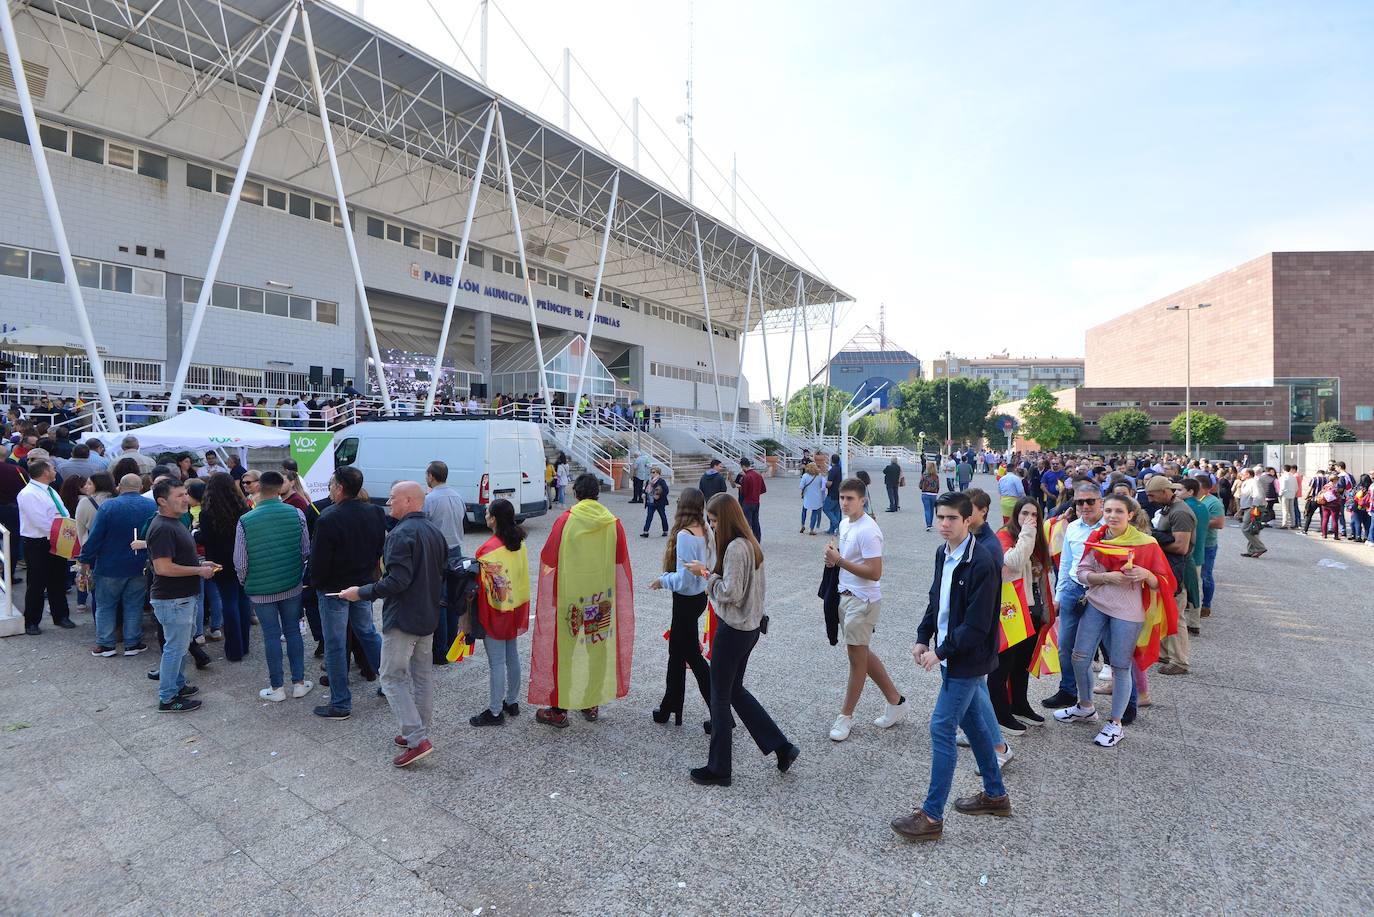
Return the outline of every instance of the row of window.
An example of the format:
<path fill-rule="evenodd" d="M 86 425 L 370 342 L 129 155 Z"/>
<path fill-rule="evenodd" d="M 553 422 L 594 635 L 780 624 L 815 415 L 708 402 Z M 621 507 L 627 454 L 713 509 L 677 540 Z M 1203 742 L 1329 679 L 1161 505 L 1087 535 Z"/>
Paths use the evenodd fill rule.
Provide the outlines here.
<path fill-rule="evenodd" d="M 338 303 L 220 282 L 216 282 L 212 290 L 209 304 L 216 307 L 327 324 L 338 324 Z M 182 291 L 182 302 L 193 304 L 198 301 L 203 289 L 203 279 L 183 278 Z"/>
<path fill-rule="evenodd" d="M 1273 400 L 1219 400 L 1214 403 L 1218 406 L 1253 407 L 1273 407 Z M 1198 404 L 1206 405 L 1206 402 L 1194 402 Z"/>
<path fill-rule="evenodd" d="M 710 372 L 664 364 L 656 362 L 650 362 L 650 375 L 666 378 L 705 384 L 710 384 L 714 381 Z M 732 388 L 737 386 L 738 380 L 737 376 L 719 375 L 719 381 L 721 386 Z"/>
<path fill-rule="evenodd" d="M 165 297 L 165 276 L 163 272 L 90 259 L 72 258 L 79 286 L 159 299 Z M 55 283 L 64 283 L 66 278 L 58 254 L 24 248 L 0 245 L 0 276 L 8 276 Z"/>
<path fill-rule="evenodd" d="M 337 226 L 343 226 L 338 209 L 331 201 L 315 198 L 311 196 L 270 186 L 247 178 L 239 195 L 242 202 L 258 206 L 263 206 L 306 219 L 311 219 Z M 227 196 L 232 190 L 234 179 L 232 174 L 213 170 L 188 161 L 186 169 L 186 183 L 189 188 Z M 350 221 L 354 219 L 354 211 L 349 208 Z"/>
<path fill-rule="evenodd" d="M 44 122 L 39 122 L 40 141 L 45 149 L 97 164 L 123 169 L 165 182 L 168 176 L 168 159 L 164 155 L 89 133 Z M 28 138 L 22 116 L 15 112 L 0 109 L 0 137 L 27 145 Z"/>

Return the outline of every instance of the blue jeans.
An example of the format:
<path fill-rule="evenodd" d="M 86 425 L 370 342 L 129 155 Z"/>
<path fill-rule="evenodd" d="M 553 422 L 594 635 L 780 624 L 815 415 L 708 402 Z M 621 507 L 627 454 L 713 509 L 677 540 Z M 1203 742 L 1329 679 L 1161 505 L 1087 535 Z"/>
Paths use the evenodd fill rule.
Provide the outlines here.
<path fill-rule="evenodd" d="M 146 580 L 142 574 L 129 577 L 113 577 L 97 575 L 93 576 L 95 601 L 95 621 L 97 633 L 97 645 L 114 648 L 116 642 L 115 628 L 121 605 L 123 610 L 123 645 L 126 650 L 142 641 L 143 610 L 146 594 Z"/>
<path fill-rule="evenodd" d="M 1210 609 L 1215 590 L 1214 569 L 1218 548 L 1217 544 L 1205 547 L 1204 560 L 1201 577 L 1202 592 L 1201 605 Z"/>
<path fill-rule="evenodd" d="M 162 626 L 165 640 L 159 668 L 159 702 L 170 703 L 185 685 L 184 663 L 192 637 L 197 600 L 195 596 L 179 599 L 153 599 L 152 603 L 155 615 Z"/>
<path fill-rule="evenodd" d="M 299 593 L 292 597 L 272 602 L 253 601 L 252 605 L 257 614 L 263 637 L 271 688 L 284 687 L 282 663 L 281 638 L 285 635 L 293 683 L 303 682 L 304 678 L 304 659 L 303 642 L 299 627 L 302 615 L 302 599 Z"/>
<path fill-rule="evenodd" d="M 239 661 L 247 655 L 249 648 L 252 606 L 233 570 L 225 570 L 211 579 L 211 586 L 219 593 L 221 614 L 223 622 L 225 656 L 228 661 Z"/>
<path fill-rule="evenodd" d="M 921 492 L 921 496 L 925 517 L 926 527 L 930 529 L 933 525 L 935 505 L 939 495 L 934 493 Z"/>
<path fill-rule="evenodd" d="M 830 524 L 828 529 L 827 534 L 836 534 L 841 520 L 841 514 L 838 499 L 832 499 L 828 497 L 824 501 L 822 509 Z"/>
<path fill-rule="evenodd" d="M 942 820 L 957 762 L 956 727 L 962 727 L 969 740 L 982 775 L 984 791 L 989 797 L 1000 797 L 1006 794 L 995 749 L 996 737 L 988 728 L 984 717 L 978 708 L 978 697 L 987 698 L 986 677 L 966 678 L 949 678 L 945 667 L 941 666 L 941 687 L 931 716 L 930 729 L 932 752 L 931 776 L 927 797 L 921 808 L 933 820 Z"/>
<path fill-rule="evenodd" d="M 1058 691 L 1077 696 L 1077 689 L 1072 660 L 1072 654 L 1082 613 L 1078 604 L 1085 594 L 1085 588 L 1068 576 L 1065 570 L 1061 566 L 1061 575 L 1055 599 L 1058 612 L 1058 647 L 1061 669 L 1061 679 Z M 1068 559 L 1066 555 L 1062 562 L 1067 563 Z"/>
<path fill-rule="evenodd" d="M 749 523 L 756 540 L 761 540 L 761 525 L 759 516 L 760 504 L 756 503 L 742 503 L 741 507 L 746 519 Z"/>
<path fill-rule="evenodd" d="M 801 528 L 807 528 L 808 513 L 810 517 L 810 523 L 809 528 L 814 530 L 819 524 L 821 513 L 821 509 L 815 509 L 809 510 L 803 506 L 801 510 Z"/>
<path fill-rule="evenodd" d="M 1105 639 L 1108 659 L 1113 671 L 1113 686 L 1110 719 L 1120 720 L 1132 697 L 1134 685 L 1132 668 L 1133 654 L 1143 623 L 1128 621 L 1108 616 L 1089 603 L 1079 620 L 1072 656 L 1078 688 L 1079 707 L 1093 707 L 1090 665 L 1098 646 Z"/>
<path fill-rule="evenodd" d="M 520 659 L 516 639 L 500 640 L 484 636 L 483 643 L 489 666 L 489 710 L 494 715 L 501 715 L 503 711 L 503 703 L 515 704 L 518 699 L 522 677 Z"/>
<path fill-rule="evenodd" d="M 379 669 L 382 641 L 375 628 L 371 602 L 363 600 L 351 602 L 319 592 L 319 608 L 325 648 L 325 668 L 329 678 L 330 706 L 351 712 L 351 695 L 348 676 L 347 636 L 350 628 L 361 645 L 374 672 Z"/>

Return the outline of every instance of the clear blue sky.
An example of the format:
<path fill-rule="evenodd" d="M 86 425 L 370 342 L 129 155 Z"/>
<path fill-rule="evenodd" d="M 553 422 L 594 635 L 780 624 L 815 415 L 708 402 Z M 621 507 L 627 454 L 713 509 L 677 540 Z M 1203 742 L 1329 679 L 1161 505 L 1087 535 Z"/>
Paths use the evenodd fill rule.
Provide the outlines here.
<path fill-rule="evenodd" d="M 1270 250 L 1372 247 L 1374 211 L 1368 188 L 1374 82 L 1374 4 L 853 3 L 698 0 L 695 5 L 696 135 L 705 152 L 727 172 L 734 151 L 742 174 L 830 278 L 860 301 L 836 335 L 836 345 L 887 303 L 889 335 L 925 359 L 948 349 L 971 356 L 998 349 L 1045 355 L 1082 354 L 1082 328 Z M 575 119 L 575 133 L 596 132 L 615 155 L 629 162 L 629 136 L 614 111 L 627 115 L 634 94 L 677 140 L 687 66 L 687 5 L 628 2 L 581 4 L 503 0 L 502 8 L 548 69 L 556 73 L 566 44 L 611 98 L 614 110 L 575 72 L 572 96 L 591 128 Z M 557 123 L 563 103 L 498 12 L 492 11 L 492 86 Z M 369 20 L 469 71 L 423 0 L 367 0 Z M 476 0 L 436 1 L 448 24 L 477 58 Z M 729 200 L 725 182 L 699 161 L 698 203 L 722 213 L 710 190 Z M 649 147 L 680 186 L 686 172 L 661 135 Z M 763 392 L 761 350 L 747 361 L 755 398 Z M 741 224 L 766 242 L 770 237 L 742 207 Z M 774 359 L 774 383 L 781 388 L 781 360 Z"/>

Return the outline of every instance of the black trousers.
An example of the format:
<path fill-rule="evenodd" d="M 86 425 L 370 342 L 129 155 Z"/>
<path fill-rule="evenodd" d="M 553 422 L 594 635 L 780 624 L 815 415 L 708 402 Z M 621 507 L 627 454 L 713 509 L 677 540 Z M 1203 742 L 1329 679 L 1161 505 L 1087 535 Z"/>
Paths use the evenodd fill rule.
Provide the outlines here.
<path fill-rule="evenodd" d="M 760 504 L 756 503 L 742 503 L 741 507 L 755 537 L 755 539 L 761 541 L 761 528 L 759 516 Z"/>
<path fill-rule="evenodd" d="M 894 510 L 899 509 L 899 489 L 898 485 L 892 484 L 887 484 L 886 487 L 889 503 L 889 509 Z"/>
<path fill-rule="evenodd" d="M 26 626 L 38 625 L 42 621 L 45 598 L 54 622 L 69 620 L 70 615 L 67 597 L 67 581 L 70 561 L 51 553 L 48 538 L 34 538 L 24 537 L 23 541 L 28 567 L 24 612 Z"/>
<path fill-rule="evenodd" d="M 693 595 L 672 594 L 672 623 L 669 635 L 668 664 L 665 692 L 659 710 L 680 715 L 683 711 L 687 668 L 692 671 L 703 699 L 709 706 L 711 694 L 710 677 L 710 665 L 703 656 L 698 638 L 700 617 L 707 606 L 707 597 L 704 593 Z"/>
<path fill-rule="evenodd" d="M 1032 619 L 1034 630 L 1028 638 L 999 653 L 997 670 L 989 677 L 988 688 L 995 714 L 1000 722 L 1009 722 L 1016 712 L 1030 709 L 1027 697 L 1030 665 L 1040 628 L 1040 618 L 1033 612 Z"/>
<path fill-rule="evenodd" d="M 632 477 L 633 487 L 633 496 L 630 502 L 635 503 L 643 502 L 644 494 L 644 480 L 638 477 Z"/>
<path fill-rule="evenodd" d="M 762 753 L 770 754 L 788 745 L 788 740 L 757 699 L 742 686 L 749 657 L 759 638 L 759 630 L 744 631 L 736 629 L 717 619 L 710 671 L 712 732 L 707 766 L 717 776 L 729 776 L 732 772 L 732 730 L 735 724 L 732 709 L 739 717 Z"/>

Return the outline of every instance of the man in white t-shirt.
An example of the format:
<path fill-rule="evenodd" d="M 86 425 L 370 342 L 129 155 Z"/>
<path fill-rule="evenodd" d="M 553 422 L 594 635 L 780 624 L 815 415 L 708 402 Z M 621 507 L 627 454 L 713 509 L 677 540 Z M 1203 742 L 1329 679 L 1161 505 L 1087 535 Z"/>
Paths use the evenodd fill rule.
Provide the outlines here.
<path fill-rule="evenodd" d="M 883 536 L 875 520 L 864 512 L 866 488 L 862 481 L 851 477 L 840 484 L 839 500 L 842 517 L 837 539 L 832 539 L 825 548 L 826 567 L 838 567 L 839 608 L 849 664 L 849 675 L 842 709 L 829 734 L 833 741 L 843 741 L 849 736 L 854 712 L 867 679 L 872 679 L 887 700 L 885 711 L 873 724 L 886 729 L 906 718 L 909 707 L 904 696 L 898 692 L 879 657 L 869 647 L 880 614 Z"/>

